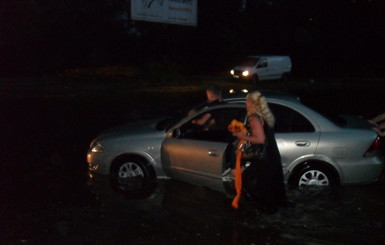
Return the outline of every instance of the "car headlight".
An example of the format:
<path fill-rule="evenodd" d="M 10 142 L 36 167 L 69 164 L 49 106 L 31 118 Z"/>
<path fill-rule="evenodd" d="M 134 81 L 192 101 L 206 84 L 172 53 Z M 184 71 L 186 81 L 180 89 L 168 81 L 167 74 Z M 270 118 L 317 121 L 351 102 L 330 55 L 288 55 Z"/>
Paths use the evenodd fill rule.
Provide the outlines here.
<path fill-rule="evenodd" d="M 235 71 L 234 73 L 234 70 L 231 70 L 230 73 L 232 75 L 234 75 Z"/>
<path fill-rule="evenodd" d="M 247 70 L 246 70 L 242 72 L 242 75 L 245 76 L 245 77 L 249 75 L 249 71 Z"/>
<path fill-rule="evenodd" d="M 99 143 L 97 142 L 93 142 L 90 147 L 91 152 L 96 152 L 94 153 L 99 152 L 103 152 L 104 147 Z"/>

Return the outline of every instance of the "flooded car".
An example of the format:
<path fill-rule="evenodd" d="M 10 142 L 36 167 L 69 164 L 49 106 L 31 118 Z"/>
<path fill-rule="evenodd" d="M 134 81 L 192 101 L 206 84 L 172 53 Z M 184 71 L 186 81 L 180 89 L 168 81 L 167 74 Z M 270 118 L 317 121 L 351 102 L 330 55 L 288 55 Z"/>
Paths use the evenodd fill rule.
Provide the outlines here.
<path fill-rule="evenodd" d="M 202 109 L 195 114 L 178 117 L 134 122 L 103 132 L 91 142 L 87 155 L 88 167 L 96 182 L 101 179 L 110 183 L 114 189 L 126 193 L 139 194 L 150 190 L 156 179 L 169 178 L 231 194 L 233 193 L 232 179 L 229 174 L 229 152 L 235 139 L 226 127 L 234 119 L 244 122 L 246 117 L 245 102 L 245 95 L 231 97 L 224 98 L 224 103 Z M 379 138 L 365 119 L 359 117 L 343 115 L 333 116 L 320 113 L 301 103 L 300 99 L 295 96 L 278 92 L 263 92 L 276 119 L 275 131 L 277 143 L 281 154 L 283 170 L 286 184 L 294 187 L 311 186 L 330 186 L 373 183 L 380 178 L 384 167 L 384 159 L 379 150 Z M 217 116 L 220 120 L 213 128 L 205 129 L 192 123 L 192 121 L 208 112 Z"/>

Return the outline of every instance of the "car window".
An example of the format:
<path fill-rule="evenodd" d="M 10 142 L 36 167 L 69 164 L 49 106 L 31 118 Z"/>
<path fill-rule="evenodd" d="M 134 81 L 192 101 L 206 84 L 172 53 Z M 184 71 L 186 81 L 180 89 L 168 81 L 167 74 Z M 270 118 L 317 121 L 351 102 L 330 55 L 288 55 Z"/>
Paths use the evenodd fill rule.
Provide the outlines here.
<path fill-rule="evenodd" d="M 263 58 L 265 59 L 261 59 L 258 63 L 258 67 L 257 65 L 258 68 L 263 68 L 268 66 L 267 59 Z"/>
<path fill-rule="evenodd" d="M 311 122 L 298 112 L 286 106 L 270 103 L 269 106 L 273 113 L 275 117 L 275 133 L 284 133 L 305 132 L 314 132 L 315 129 Z"/>
<path fill-rule="evenodd" d="M 206 141 L 229 142 L 233 140 L 234 138 L 228 130 L 228 126 L 233 119 L 243 121 L 245 117 L 246 113 L 245 108 L 222 108 L 218 109 L 215 109 L 201 113 L 194 118 L 194 119 L 208 112 L 215 118 L 215 125 L 208 127 L 199 126 L 194 124 L 190 121 L 184 124 L 179 128 L 181 133 L 176 137 L 187 139 L 193 139 Z"/>

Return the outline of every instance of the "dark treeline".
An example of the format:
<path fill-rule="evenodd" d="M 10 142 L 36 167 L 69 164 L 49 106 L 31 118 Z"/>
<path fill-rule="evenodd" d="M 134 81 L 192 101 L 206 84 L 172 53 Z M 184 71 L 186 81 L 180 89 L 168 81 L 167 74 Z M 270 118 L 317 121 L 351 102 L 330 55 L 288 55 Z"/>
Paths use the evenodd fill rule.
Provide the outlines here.
<path fill-rule="evenodd" d="M 107 65 L 139 65 L 151 62 L 158 62 L 166 64 L 178 64 L 188 73 L 215 72 L 226 70 L 239 58 L 251 54 L 286 54 L 292 57 L 295 70 L 298 74 L 313 76 L 322 76 L 326 74 L 337 76 L 342 74 L 354 76 L 383 76 L 385 61 L 384 55 L 385 29 L 384 0 L 248 0 L 245 8 L 241 8 L 241 0 L 198 0 L 198 26 L 194 27 L 137 21 L 130 21 L 130 0 L 15 0 L 0 2 L 0 76 L 35 75 L 80 67 L 95 67 Z"/>

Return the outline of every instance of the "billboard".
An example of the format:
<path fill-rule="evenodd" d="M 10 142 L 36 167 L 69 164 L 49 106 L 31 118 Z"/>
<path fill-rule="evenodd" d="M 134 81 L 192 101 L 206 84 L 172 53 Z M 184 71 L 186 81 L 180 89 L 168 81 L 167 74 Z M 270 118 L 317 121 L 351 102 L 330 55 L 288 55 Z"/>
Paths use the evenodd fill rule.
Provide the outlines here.
<path fill-rule="evenodd" d="M 197 26 L 197 0 L 131 0 L 131 19 L 134 20 L 146 21 L 173 24 L 186 25 L 193 26 Z"/>

